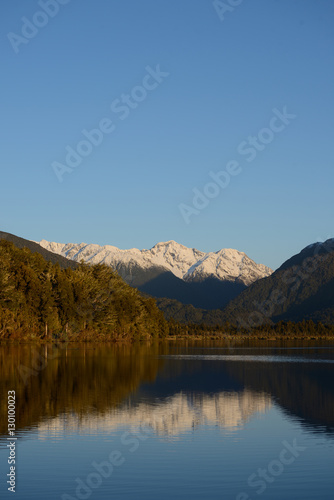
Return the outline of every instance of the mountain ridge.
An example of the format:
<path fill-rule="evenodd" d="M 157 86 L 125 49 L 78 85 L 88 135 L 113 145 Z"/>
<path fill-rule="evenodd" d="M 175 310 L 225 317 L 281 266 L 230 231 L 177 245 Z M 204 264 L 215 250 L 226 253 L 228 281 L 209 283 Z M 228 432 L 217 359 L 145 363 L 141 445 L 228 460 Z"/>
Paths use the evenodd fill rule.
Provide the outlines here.
<path fill-rule="evenodd" d="M 82 258 L 85 262 L 98 263 L 102 262 L 117 268 L 126 265 L 130 271 L 135 265 L 140 266 L 144 269 L 159 268 L 172 272 L 175 276 L 185 281 L 201 281 L 209 276 L 222 280 L 241 282 L 247 286 L 258 279 L 270 275 L 273 271 L 268 267 L 262 264 L 257 264 L 244 253 L 234 249 L 227 248 L 212 252 L 203 252 L 194 248 L 189 248 L 172 240 L 157 243 L 150 249 L 141 250 L 134 248 L 123 250 L 111 245 L 102 246 L 94 244 L 78 243 L 59 243 L 42 240 L 37 244 L 48 250 L 78 262 Z"/>

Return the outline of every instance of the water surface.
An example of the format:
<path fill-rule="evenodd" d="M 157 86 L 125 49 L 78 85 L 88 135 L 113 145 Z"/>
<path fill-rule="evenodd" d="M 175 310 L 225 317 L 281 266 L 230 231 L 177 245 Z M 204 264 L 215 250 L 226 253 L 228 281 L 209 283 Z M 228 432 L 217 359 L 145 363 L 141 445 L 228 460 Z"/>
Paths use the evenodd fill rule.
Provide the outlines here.
<path fill-rule="evenodd" d="M 334 388 L 333 384 L 334 344 L 317 342 L 283 343 L 272 341 L 240 344 L 196 343 L 168 343 L 128 346 L 103 345 L 15 346 L 0 346 L 1 399 L 0 446 L 1 498 L 10 498 L 6 483 L 8 471 L 7 391 L 16 391 L 16 498 L 25 500 L 89 498 L 96 499 L 223 499 L 333 499 Z"/>

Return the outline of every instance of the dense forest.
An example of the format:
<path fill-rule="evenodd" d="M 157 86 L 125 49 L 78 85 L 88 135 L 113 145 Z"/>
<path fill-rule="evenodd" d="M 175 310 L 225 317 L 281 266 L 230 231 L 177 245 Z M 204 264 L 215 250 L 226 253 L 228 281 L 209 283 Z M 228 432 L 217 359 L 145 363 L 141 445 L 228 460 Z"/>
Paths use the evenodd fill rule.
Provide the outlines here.
<path fill-rule="evenodd" d="M 169 336 L 177 338 L 188 338 L 199 337 L 205 339 L 229 339 L 234 338 L 275 339 L 279 338 L 288 339 L 302 338 L 306 339 L 325 338 L 334 338 L 334 324 L 324 324 L 320 322 L 315 323 L 313 320 L 304 320 L 299 322 L 285 321 L 281 321 L 275 324 L 266 323 L 253 327 L 236 325 L 226 322 L 222 325 L 218 324 L 215 327 L 207 324 L 185 324 L 177 322 L 173 319 L 169 319 Z"/>
<path fill-rule="evenodd" d="M 177 300 L 168 298 L 156 298 L 157 307 L 163 311 L 164 315 L 167 320 L 173 319 L 178 322 L 185 324 L 190 324 L 198 325 L 203 324 L 213 326 L 219 325 L 222 326 L 226 323 L 226 318 L 222 309 L 203 309 L 194 307 L 192 304 L 184 304 Z"/>
<path fill-rule="evenodd" d="M 181 323 L 172 318 L 166 319 L 158 308 L 154 299 L 143 295 L 136 289 L 126 284 L 118 274 L 105 264 L 91 265 L 82 263 L 74 268 L 63 268 L 60 263 L 47 260 L 38 252 L 33 252 L 27 248 L 18 248 L 11 242 L 0 239 L 0 340 L 60 340 L 129 341 L 165 338 L 222 338 L 234 336 L 244 336 L 260 338 L 283 337 L 334 337 L 334 325 L 325 325 L 311 320 L 294 323 L 290 321 L 281 321 L 275 324 L 271 322 L 253 327 L 236 326 L 232 323 L 222 322 L 218 315 L 210 317 L 210 321 L 194 325 L 192 313 L 186 322 Z"/>
<path fill-rule="evenodd" d="M 107 265 L 93 265 L 81 264 L 75 269 L 61 268 L 59 264 L 47 261 L 38 253 L 33 253 L 27 248 L 19 249 L 10 242 L 1 239 L 0 244 L 0 338 L 43 338 L 41 337 L 84 340 L 93 335 L 95 340 L 142 339 L 163 336 L 168 333 L 168 325 L 161 312 L 156 306 L 154 299 L 142 297 L 138 291 L 128 285 Z"/>

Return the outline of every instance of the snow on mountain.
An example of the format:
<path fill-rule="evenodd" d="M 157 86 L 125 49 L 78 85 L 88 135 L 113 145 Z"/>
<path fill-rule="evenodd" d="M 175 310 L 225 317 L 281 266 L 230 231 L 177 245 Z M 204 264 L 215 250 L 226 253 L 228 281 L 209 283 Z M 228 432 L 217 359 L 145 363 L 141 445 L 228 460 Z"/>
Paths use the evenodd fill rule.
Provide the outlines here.
<path fill-rule="evenodd" d="M 199 259 L 206 255 L 205 253 L 195 249 L 191 249 L 179 244 L 172 240 L 172 241 L 158 243 L 150 250 L 143 250 L 147 255 L 151 262 L 157 265 L 164 267 L 170 271 L 176 276 L 182 279 L 190 267 L 196 263 Z"/>
<path fill-rule="evenodd" d="M 126 268 L 131 273 L 132 268 L 139 268 L 143 271 L 154 268 L 160 268 L 164 271 L 169 271 L 179 278 L 188 281 L 202 281 L 207 278 L 214 277 L 224 281 L 237 281 L 248 285 L 259 279 L 270 275 L 273 271 L 269 268 L 261 264 L 257 264 L 244 253 L 233 249 L 223 249 L 216 252 L 205 253 L 193 248 L 188 248 L 172 240 L 158 243 L 150 249 L 141 250 L 134 248 L 125 250 L 109 245 L 102 246 L 84 243 L 76 244 L 69 243 L 65 244 L 41 240 L 39 243 L 43 248 L 78 262 L 82 260 L 90 264 L 105 263 L 117 270 Z"/>
<path fill-rule="evenodd" d="M 200 281 L 213 275 L 220 280 L 237 281 L 242 281 L 246 286 L 260 278 L 268 276 L 272 273 L 272 270 L 263 264 L 257 264 L 244 253 L 233 249 L 223 249 L 215 253 L 211 252 L 207 253 L 192 266 L 188 270 L 183 279 L 187 281 Z"/>

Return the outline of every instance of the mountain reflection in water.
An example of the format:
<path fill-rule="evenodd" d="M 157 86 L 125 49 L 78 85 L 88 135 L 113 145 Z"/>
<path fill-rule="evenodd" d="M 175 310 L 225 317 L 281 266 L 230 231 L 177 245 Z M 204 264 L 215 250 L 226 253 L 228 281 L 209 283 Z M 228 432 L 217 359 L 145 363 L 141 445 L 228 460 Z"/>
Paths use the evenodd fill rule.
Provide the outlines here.
<path fill-rule="evenodd" d="M 118 345 L 16 346 L 1 346 L 0 351 L 1 399 L 3 408 L 1 412 L 0 431 L 5 436 L 7 431 L 6 412 L 6 395 L 8 390 L 16 389 L 17 432 L 34 427 L 41 437 L 51 432 L 88 432 L 92 429 L 108 432 L 121 426 L 149 426 L 157 435 L 172 436 L 195 429 L 202 425 L 211 425 L 230 430 L 242 427 L 255 413 L 264 413 L 269 410 L 273 401 L 291 415 L 320 432 L 333 433 L 334 421 L 334 391 L 332 382 L 333 350 L 327 352 L 302 346 L 295 353 L 276 343 L 261 348 L 255 343 L 236 350 L 222 344 L 207 350 L 203 345 L 204 359 L 198 345 L 160 343 L 135 345 Z M 35 362 L 38 356 L 40 369 Z"/>
<path fill-rule="evenodd" d="M 243 425 L 254 413 L 265 413 L 271 406 L 271 398 L 266 393 L 259 394 L 246 390 L 240 393 L 228 392 L 217 393 L 211 396 L 200 394 L 188 395 L 179 393 L 158 403 L 141 403 L 137 405 L 126 404 L 103 415 L 93 414 L 80 418 L 76 416 L 65 414 L 39 424 L 37 428 L 40 437 L 47 436 L 51 434 L 67 434 L 71 432 L 89 434 L 96 434 L 97 430 L 101 432 L 112 432 L 123 426 L 134 429 L 140 426 L 148 427 L 160 436 L 176 436 L 182 433 L 190 431 L 202 425 L 210 425 L 232 430 Z"/>

